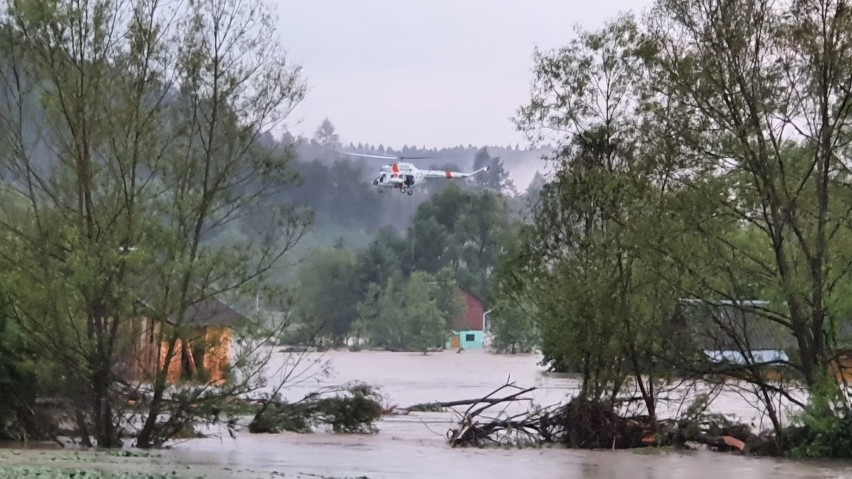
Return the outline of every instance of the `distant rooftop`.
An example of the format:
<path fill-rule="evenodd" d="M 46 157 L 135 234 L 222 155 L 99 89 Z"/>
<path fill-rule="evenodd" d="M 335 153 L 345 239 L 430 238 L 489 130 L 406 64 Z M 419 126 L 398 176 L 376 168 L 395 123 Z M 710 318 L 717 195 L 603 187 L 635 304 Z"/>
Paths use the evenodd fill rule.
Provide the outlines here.
<path fill-rule="evenodd" d="M 187 309 L 185 315 L 185 321 L 191 325 L 204 326 L 234 326 L 249 319 L 219 299 L 209 297 L 191 305 Z M 173 315 L 168 321 L 174 323 L 176 318 Z"/>

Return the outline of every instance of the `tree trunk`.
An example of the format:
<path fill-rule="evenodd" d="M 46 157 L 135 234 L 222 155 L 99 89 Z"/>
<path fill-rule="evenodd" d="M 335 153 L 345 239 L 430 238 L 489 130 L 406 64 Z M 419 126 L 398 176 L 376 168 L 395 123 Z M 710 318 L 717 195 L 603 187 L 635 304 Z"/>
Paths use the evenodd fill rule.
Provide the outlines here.
<path fill-rule="evenodd" d="M 168 345 L 163 365 L 157 373 L 154 382 L 153 395 L 145 422 L 136 440 L 136 447 L 146 449 L 152 446 L 154 432 L 157 420 L 161 412 L 169 366 L 175 353 L 175 349 L 176 337 L 171 337 L 168 342 Z"/>
<path fill-rule="evenodd" d="M 107 448 L 117 447 L 121 445 L 116 433 L 109 388 L 110 388 L 109 371 L 102 365 L 96 368 L 92 376 L 93 396 L 93 412 L 95 431 L 95 436 L 98 447 Z"/>
<path fill-rule="evenodd" d="M 155 387 L 151 403 L 148 409 L 148 414 L 144 424 L 137 437 L 136 443 L 136 447 L 143 449 L 147 449 L 152 446 L 153 436 L 157 419 L 159 416 L 164 393 L 164 387 Z M 166 370 L 159 372 L 156 382 L 160 383 L 160 376 L 162 376 L 162 382 L 165 383 Z"/>
<path fill-rule="evenodd" d="M 767 414 L 769 417 L 778 438 L 784 437 L 782 426 L 775 407 L 773 403 L 767 387 L 763 383 L 759 387 L 764 400 L 763 402 L 767 409 Z"/>
<path fill-rule="evenodd" d="M 82 410 L 78 409 L 75 412 L 75 419 L 78 428 L 81 444 L 84 447 L 92 447 L 93 445 L 91 441 L 90 432 L 88 427 L 87 422 Z"/>

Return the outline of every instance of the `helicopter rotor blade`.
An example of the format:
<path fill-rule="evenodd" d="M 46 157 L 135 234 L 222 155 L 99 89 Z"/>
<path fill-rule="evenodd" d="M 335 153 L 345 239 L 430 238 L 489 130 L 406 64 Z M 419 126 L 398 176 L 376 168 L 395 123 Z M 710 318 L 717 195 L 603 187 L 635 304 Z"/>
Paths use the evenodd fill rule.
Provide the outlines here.
<path fill-rule="evenodd" d="M 357 156 L 362 157 L 384 159 L 393 160 L 397 160 L 424 159 L 433 158 L 430 156 L 393 156 L 381 155 L 365 154 L 349 152 L 334 150 L 340 153 L 346 155 Z"/>

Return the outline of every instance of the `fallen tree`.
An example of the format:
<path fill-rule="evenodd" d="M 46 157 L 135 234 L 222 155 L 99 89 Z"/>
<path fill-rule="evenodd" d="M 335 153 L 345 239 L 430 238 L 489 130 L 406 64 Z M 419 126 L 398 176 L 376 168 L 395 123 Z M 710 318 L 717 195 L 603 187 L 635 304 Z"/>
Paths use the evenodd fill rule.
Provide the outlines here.
<path fill-rule="evenodd" d="M 508 413 L 508 406 L 519 401 L 533 401 L 528 397 L 522 397 L 536 388 L 522 388 L 507 382 L 481 399 L 428 403 L 432 405 L 468 405 L 466 410 L 458 413 L 457 426 L 448 430 L 447 437 L 451 447 L 528 446 L 552 443 L 580 449 L 619 449 L 670 446 L 689 449 L 704 447 L 712 450 L 746 452 L 750 450 L 767 452 L 771 438 L 754 435 L 749 426 L 736 423 L 721 415 L 705 413 L 687 414 L 683 419 L 658 421 L 647 415 L 626 417 L 618 414 L 611 404 L 578 396 L 566 403 L 542 407 L 535 405 L 524 411 Z M 404 410 L 424 410 L 422 403 Z M 503 406 L 499 412 L 493 413 L 497 406 Z M 511 392 L 503 396 L 498 395 L 506 392 Z"/>
<path fill-rule="evenodd" d="M 316 426 L 329 425 L 334 432 L 349 433 L 371 433 L 376 431 L 375 423 L 382 416 L 383 410 L 378 392 L 370 386 L 360 383 L 355 383 L 339 388 L 330 388 L 309 394 L 296 402 L 288 402 L 276 396 L 264 401 L 258 409 L 248 427 L 250 433 L 279 433 L 285 431 L 303 433 L 311 433 Z"/>
<path fill-rule="evenodd" d="M 442 411 L 446 409 L 461 406 L 468 406 L 478 404 L 498 404 L 506 401 L 506 398 L 496 398 L 487 397 L 483 398 L 450 401 L 437 401 L 425 403 L 420 403 L 400 409 L 404 412 L 431 412 Z M 518 401 L 526 400 L 531 401 L 529 398 L 517 398 Z M 536 388 L 530 388 L 530 392 Z"/>

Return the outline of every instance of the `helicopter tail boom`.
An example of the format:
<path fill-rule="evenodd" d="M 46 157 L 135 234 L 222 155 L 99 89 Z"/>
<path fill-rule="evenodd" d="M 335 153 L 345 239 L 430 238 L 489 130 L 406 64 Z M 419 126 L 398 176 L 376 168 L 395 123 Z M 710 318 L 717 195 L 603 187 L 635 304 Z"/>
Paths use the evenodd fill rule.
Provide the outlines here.
<path fill-rule="evenodd" d="M 461 178 L 465 178 L 473 176 L 482 172 L 488 171 L 489 167 L 485 165 L 485 167 L 479 169 L 471 172 L 461 172 L 434 170 L 424 170 L 424 176 L 434 178 L 445 178 L 450 179 Z"/>

